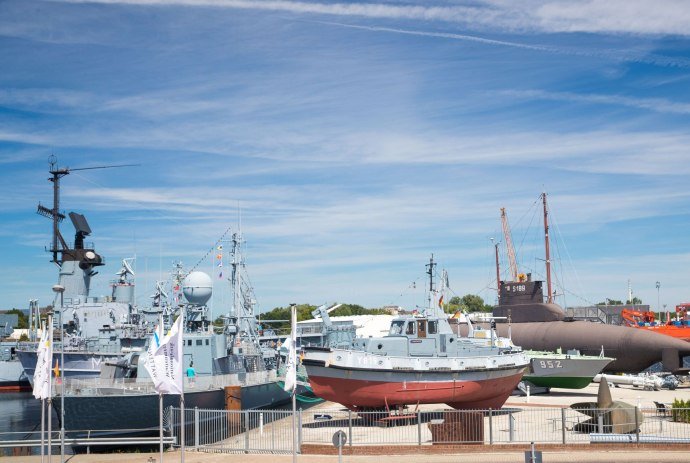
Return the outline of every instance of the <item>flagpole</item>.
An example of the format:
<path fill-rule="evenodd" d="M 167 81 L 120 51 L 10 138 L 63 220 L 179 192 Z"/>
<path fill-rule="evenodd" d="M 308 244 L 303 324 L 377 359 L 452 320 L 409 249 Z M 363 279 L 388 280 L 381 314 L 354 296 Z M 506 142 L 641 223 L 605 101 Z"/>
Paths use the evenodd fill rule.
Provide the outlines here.
<path fill-rule="evenodd" d="M 163 394 L 159 391 L 159 436 L 160 440 L 159 445 L 160 459 L 159 463 L 163 463 L 163 450 L 164 452 L 163 441 L 164 434 L 163 427 Z M 163 309 L 164 308 L 160 307 L 161 310 L 159 314 L 159 325 L 155 330 L 161 333 L 163 332 Z M 152 339 L 148 342 L 154 342 L 154 339 Z M 149 350 L 153 353 L 153 348 Z"/>
<path fill-rule="evenodd" d="M 296 378 L 293 378 L 295 382 L 292 387 L 292 419 L 293 441 L 293 463 L 297 462 L 297 456 L 298 436 L 296 426 Z M 296 305 L 291 303 L 291 326 L 292 352 L 289 351 L 290 359 L 294 364 L 293 366 L 296 372 Z"/>
<path fill-rule="evenodd" d="M 45 449 L 45 400 L 43 397 L 41 400 L 41 463 L 44 463 Z"/>
<path fill-rule="evenodd" d="M 48 405 L 47 409 L 48 413 L 48 463 L 51 463 L 52 458 L 52 372 L 48 372 Z M 48 358 L 50 359 L 50 363 L 52 366 L 53 346 L 53 317 L 51 313 L 48 322 L 48 326 L 50 330 L 49 335 L 49 343 L 50 349 Z"/>
<path fill-rule="evenodd" d="M 182 354 L 179 363 L 179 373 L 181 381 L 180 405 L 181 413 L 181 463 L 184 463 L 185 443 L 185 414 L 184 391 L 184 378 L 183 374 L 184 370 L 184 359 L 183 346 L 182 349 Z M 186 327 L 185 319 L 183 317 L 179 332 L 181 345 L 184 346 L 184 331 Z M 180 312 L 180 317 L 186 316 L 184 307 Z"/>

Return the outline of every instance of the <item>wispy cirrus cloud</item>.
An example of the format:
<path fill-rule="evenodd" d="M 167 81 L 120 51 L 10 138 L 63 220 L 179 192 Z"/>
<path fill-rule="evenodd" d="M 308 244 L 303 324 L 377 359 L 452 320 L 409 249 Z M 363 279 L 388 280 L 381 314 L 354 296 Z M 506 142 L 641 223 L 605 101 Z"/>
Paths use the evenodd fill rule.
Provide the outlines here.
<path fill-rule="evenodd" d="M 337 3 L 285 1 L 228 0 L 58 0 L 70 3 L 92 3 L 146 6 L 169 6 L 206 7 L 270 11 L 290 13 L 383 19 L 434 21 L 484 27 L 498 28 L 510 31 L 627 33 L 640 34 L 671 34 L 690 35 L 687 26 L 690 16 L 686 3 L 682 0 L 671 0 L 660 4 L 652 0 L 612 0 L 605 2 L 591 0 L 577 3 L 564 0 L 529 0 L 517 3 L 507 0 L 474 1 L 456 5 L 441 4 L 409 5 L 382 2 L 360 3 Z"/>
<path fill-rule="evenodd" d="M 615 105 L 647 110 L 661 113 L 674 114 L 681 114 L 685 115 L 690 114 L 690 103 L 675 101 L 663 98 L 648 98 L 630 97 L 621 95 L 603 94 L 587 94 L 567 92 L 550 92 L 542 90 L 507 90 L 500 93 L 511 97 L 538 100 L 562 101 L 592 104 Z"/>

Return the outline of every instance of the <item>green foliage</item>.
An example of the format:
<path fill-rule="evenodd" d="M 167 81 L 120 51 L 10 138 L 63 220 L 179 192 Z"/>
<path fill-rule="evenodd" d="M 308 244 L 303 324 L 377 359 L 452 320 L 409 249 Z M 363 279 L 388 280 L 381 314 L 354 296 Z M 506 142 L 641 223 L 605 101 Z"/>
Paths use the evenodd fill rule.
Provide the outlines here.
<path fill-rule="evenodd" d="M 672 406 L 672 421 L 679 422 L 690 423 L 690 400 L 674 399 Z"/>
<path fill-rule="evenodd" d="M 485 304 L 483 300 L 479 295 L 468 294 L 461 297 L 455 296 L 451 298 L 447 304 L 444 304 L 444 311 L 447 313 L 454 313 L 458 311 L 475 312 L 491 312 L 493 308 L 491 305 Z"/>
<path fill-rule="evenodd" d="M 24 342 L 29 341 L 29 337 L 26 333 L 22 333 L 19 338 L 20 343 L 21 342 Z"/>
<path fill-rule="evenodd" d="M 3 313 L 8 314 L 14 314 L 18 315 L 18 324 L 19 325 L 14 328 L 21 329 L 27 329 L 28 327 L 28 319 L 24 312 L 18 309 L 14 308 L 6 311 Z"/>
<path fill-rule="evenodd" d="M 603 305 L 601 306 L 610 305 L 624 305 L 623 301 L 619 300 L 609 299 L 611 298 L 607 298 L 602 302 L 601 302 L 596 305 Z"/>

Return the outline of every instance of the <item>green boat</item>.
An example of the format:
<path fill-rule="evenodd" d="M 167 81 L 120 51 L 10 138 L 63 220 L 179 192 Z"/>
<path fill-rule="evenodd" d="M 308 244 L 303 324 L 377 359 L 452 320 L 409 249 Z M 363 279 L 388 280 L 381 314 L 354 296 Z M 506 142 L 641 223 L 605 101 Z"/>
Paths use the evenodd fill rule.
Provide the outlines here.
<path fill-rule="evenodd" d="M 558 352 L 533 351 L 529 350 L 524 352 L 530 359 L 530 369 L 523 377 L 523 381 L 527 381 L 535 386 L 551 388 L 582 389 L 591 383 L 595 375 L 601 372 L 603 368 L 615 359 L 610 357 L 582 355 L 578 351 L 573 350 L 566 353 Z"/>

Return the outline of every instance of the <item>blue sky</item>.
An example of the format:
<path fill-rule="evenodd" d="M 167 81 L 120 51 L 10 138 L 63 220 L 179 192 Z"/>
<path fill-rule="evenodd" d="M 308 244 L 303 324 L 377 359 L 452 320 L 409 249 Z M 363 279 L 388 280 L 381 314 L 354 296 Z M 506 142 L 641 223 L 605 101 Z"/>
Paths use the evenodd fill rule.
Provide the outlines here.
<path fill-rule="evenodd" d="M 202 0 L 7 1 L 0 3 L 0 238 L 0 260 L 5 280 L 2 306 L 27 308 L 30 297 L 48 304 L 57 274 L 43 249 L 50 239 L 50 221 L 35 214 L 36 203 L 51 204 L 47 157 L 55 153 L 61 166 L 77 167 L 138 162 L 139 167 L 75 172 L 63 181 L 62 206 L 86 214 L 95 233 L 90 238 L 109 262 L 94 283 L 94 294 L 105 294 L 121 259 L 136 254 L 139 302 L 144 305 L 156 279 L 166 274 L 175 259 L 193 266 L 229 226 L 236 227 L 240 205 L 249 267 L 261 310 L 295 303 L 351 302 L 367 306 L 423 304 L 424 265 L 432 252 L 448 272 L 454 294 L 474 293 L 494 302 L 493 237 L 500 240 L 500 207 L 507 207 L 522 270 L 543 276 L 542 247 L 535 204 L 543 189 L 549 193 L 556 272 L 564 305 L 583 305 L 609 298 L 626 299 L 629 279 L 635 294 L 646 302 L 671 306 L 690 298 L 690 151 L 690 36 L 690 7 L 685 1 L 570 1 L 548 0 L 322 2 Z M 216 277 L 215 311 L 219 313 L 226 285 Z M 200 268 L 212 271 L 214 263 L 206 260 Z M 62 233 L 72 237 L 71 224 Z"/>

